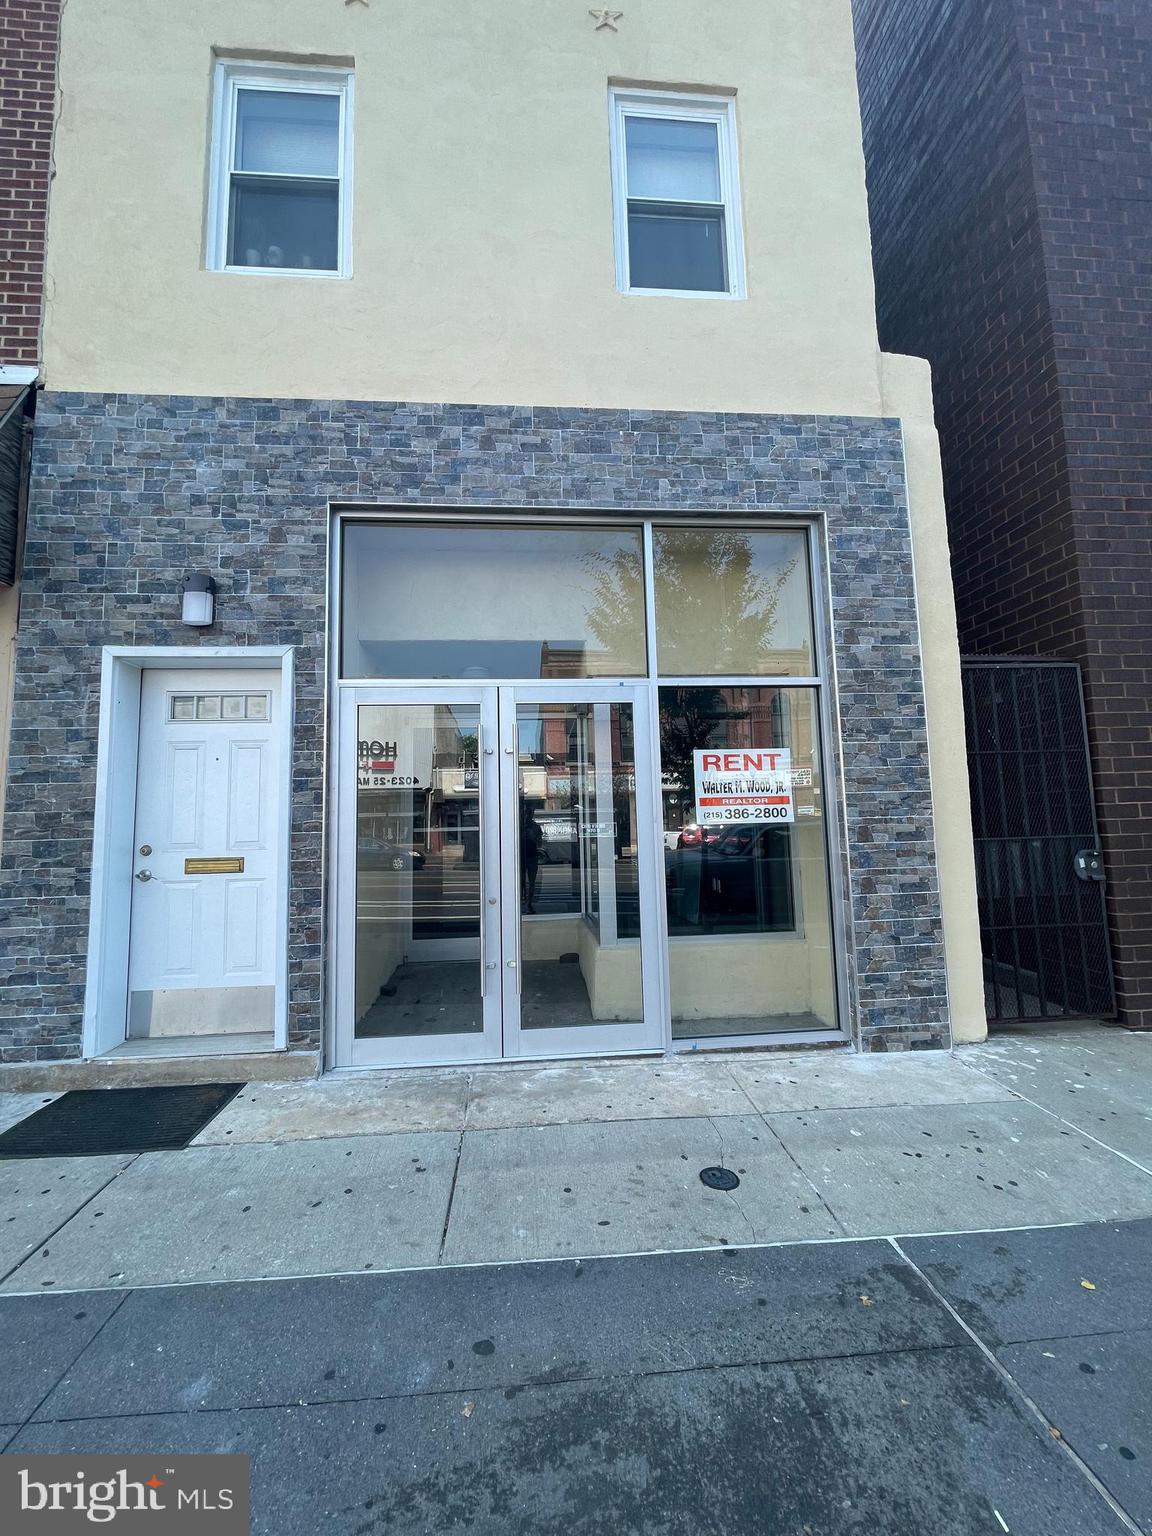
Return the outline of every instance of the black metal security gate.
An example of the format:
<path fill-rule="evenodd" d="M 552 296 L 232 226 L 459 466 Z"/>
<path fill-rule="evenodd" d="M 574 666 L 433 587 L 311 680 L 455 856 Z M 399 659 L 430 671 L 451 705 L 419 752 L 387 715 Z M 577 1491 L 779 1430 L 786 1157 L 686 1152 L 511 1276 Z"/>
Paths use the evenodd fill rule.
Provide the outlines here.
<path fill-rule="evenodd" d="M 989 1021 L 1115 1016 L 1115 1004 L 1103 885 L 1080 675 L 1075 663 L 979 659 L 963 661 L 962 668 L 986 1004 Z"/>

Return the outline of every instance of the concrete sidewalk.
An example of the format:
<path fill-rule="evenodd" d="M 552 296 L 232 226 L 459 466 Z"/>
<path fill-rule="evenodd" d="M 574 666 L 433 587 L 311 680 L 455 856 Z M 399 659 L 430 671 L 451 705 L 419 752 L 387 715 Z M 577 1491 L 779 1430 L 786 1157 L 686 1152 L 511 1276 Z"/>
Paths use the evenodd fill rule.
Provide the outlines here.
<path fill-rule="evenodd" d="M 990 1230 L 1152 1216 L 1152 1037 L 1093 1028 L 1011 1037 L 956 1053 L 877 1058 L 824 1051 L 784 1059 L 777 1054 L 333 1076 L 312 1083 L 249 1085 L 187 1150 L 130 1156 L 0 1161 L 0 1291 L 41 1293 L 271 1278 L 898 1235 Z M 716 1163 L 737 1171 L 741 1185 L 730 1194 L 706 1189 L 698 1171 Z M 40 1106 L 44 1095 L 0 1095 L 0 1125 Z"/>
<path fill-rule="evenodd" d="M 1152 1528 L 1152 1421 L 1147 1384 L 1152 1355 L 1152 1221 L 907 1240 L 876 1240 L 268 1282 L 0 1297 L 0 1354 L 20 1366 L 0 1377 L 0 1448 L 12 1455 L 239 1453 L 252 1458 L 253 1536 L 442 1536 L 465 1529 L 477 1536 L 766 1536 L 1135 1536 Z"/>

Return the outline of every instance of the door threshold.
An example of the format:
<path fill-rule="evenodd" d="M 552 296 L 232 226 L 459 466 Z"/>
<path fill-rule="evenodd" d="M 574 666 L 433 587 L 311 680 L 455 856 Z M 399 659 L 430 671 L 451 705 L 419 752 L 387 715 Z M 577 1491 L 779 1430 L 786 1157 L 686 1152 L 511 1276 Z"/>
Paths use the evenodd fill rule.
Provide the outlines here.
<path fill-rule="evenodd" d="M 853 1040 L 846 1032 L 823 1030 L 787 1031 L 741 1036 L 695 1036 L 674 1040 L 669 1055 L 689 1055 L 714 1054 L 718 1052 L 784 1050 L 796 1047 L 813 1048 L 853 1048 Z"/>
<path fill-rule="evenodd" d="M 233 1035 L 177 1036 L 133 1039 L 127 1040 L 102 1055 L 101 1059 L 207 1057 L 272 1053 L 275 1049 L 273 1031 L 264 1032 L 238 1033 Z"/>
<path fill-rule="evenodd" d="M 597 1052 L 578 1052 L 570 1051 L 536 1056 L 496 1057 L 484 1059 L 466 1058 L 450 1061 L 442 1059 L 415 1059 L 399 1061 L 343 1064 L 325 1069 L 325 1075 L 344 1073 L 388 1072 L 410 1069 L 455 1071 L 489 1069 L 513 1070 L 517 1068 L 528 1068 L 551 1062 L 578 1060 L 601 1062 L 659 1058 L 667 1054 L 662 1048 L 646 1048 L 629 1051 Z"/>
<path fill-rule="evenodd" d="M 797 1049 L 830 1049 L 852 1053 L 855 1048 L 851 1037 L 841 1033 L 830 1035 L 826 1032 L 805 1034 L 795 1033 L 771 1037 L 750 1037 L 738 1040 L 712 1039 L 700 1045 L 674 1043 L 670 1049 L 648 1048 L 630 1051 L 582 1052 L 567 1051 L 543 1055 L 448 1061 L 433 1059 L 344 1064 L 323 1068 L 323 1075 L 333 1075 L 416 1070 L 443 1070 L 449 1072 L 496 1069 L 510 1071 L 569 1061 L 585 1061 L 595 1064 L 645 1060 L 671 1060 L 683 1057 L 739 1052 L 744 1054 Z"/>

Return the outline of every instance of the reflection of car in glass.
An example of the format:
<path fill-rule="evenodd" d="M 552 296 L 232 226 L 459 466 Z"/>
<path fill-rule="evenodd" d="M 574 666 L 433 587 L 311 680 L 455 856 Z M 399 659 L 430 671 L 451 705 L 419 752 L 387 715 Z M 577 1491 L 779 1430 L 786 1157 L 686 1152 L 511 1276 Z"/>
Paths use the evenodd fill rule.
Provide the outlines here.
<path fill-rule="evenodd" d="M 725 831 L 724 825 L 714 825 L 702 826 L 694 822 L 688 822 L 680 829 L 675 846 L 684 848 L 693 847 L 698 847 L 706 843 L 710 844 L 716 842 Z"/>
<path fill-rule="evenodd" d="M 377 838 L 363 837 L 358 840 L 358 860 L 361 869 L 389 869 L 397 871 L 424 868 L 425 858 L 422 852 Z"/>
<path fill-rule="evenodd" d="M 718 909 L 732 915 L 754 916 L 767 927 L 792 927 L 792 907 L 790 835 L 787 829 L 760 824 L 719 827 L 719 836 L 707 847 L 707 874 Z"/>
<path fill-rule="evenodd" d="M 698 834 L 687 842 L 682 832 L 676 848 L 665 850 L 670 921 L 694 924 L 722 923 L 726 930 L 782 931 L 794 928 L 794 903 L 792 883 L 790 829 L 767 825 L 726 823 L 701 829 L 693 823 L 683 830 Z"/>

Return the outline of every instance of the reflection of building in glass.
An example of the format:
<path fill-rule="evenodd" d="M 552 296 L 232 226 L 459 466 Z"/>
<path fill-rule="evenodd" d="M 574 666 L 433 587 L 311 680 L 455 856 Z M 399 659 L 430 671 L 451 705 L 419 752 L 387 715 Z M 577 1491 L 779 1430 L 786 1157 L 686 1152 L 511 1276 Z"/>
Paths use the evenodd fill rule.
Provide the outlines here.
<path fill-rule="evenodd" d="M 358 776 L 358 827 L 361 836 L 437 853 L 451 848 L 464 860 L 479 861 L 479 743 L 474 726 L 459 723 L 449 705 L 435 710 L 436 722 L 430 726 L 426 707 L 418 706 L 407 712 L 401 707 L 385 709 L 366 705 L 360 712 L 369 719 L 361 724 Z M 368 749 L 379 746 L 390 750 L 379 757 Z M 375 737 L 364 734 L 379 723 L 382 727 Z"/>

